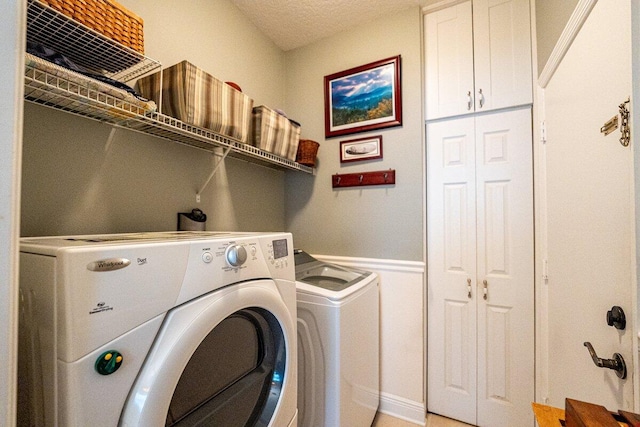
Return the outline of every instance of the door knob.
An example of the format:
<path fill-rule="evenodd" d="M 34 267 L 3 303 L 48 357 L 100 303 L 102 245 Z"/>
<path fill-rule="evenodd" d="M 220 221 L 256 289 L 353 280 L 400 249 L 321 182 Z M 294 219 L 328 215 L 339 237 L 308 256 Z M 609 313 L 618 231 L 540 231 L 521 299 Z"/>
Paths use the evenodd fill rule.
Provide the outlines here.
<path fill-rule="evenodd" d="M 624 330 L 626 326 L 626 317 L 622 308 L 618 306 L 613 306 L 612 309 L 607 312 L 607 323 L 609 326 L 613 326 L 617 329 Z"/>
<path fill-rule="evenodd" d="M 627 375 L 626 365 L 624 361 L 623 356 L 619 353 L 614 353 L 613 358 L 611 359 L 603 359 L 598 357 L 593 347 L 590 342 L 584 342 L 584 346 L 586 346 L 595 365 L 599 367 L 611 369 L 615 371 L 617 376 L 622 379 L 625 379 Z"/>

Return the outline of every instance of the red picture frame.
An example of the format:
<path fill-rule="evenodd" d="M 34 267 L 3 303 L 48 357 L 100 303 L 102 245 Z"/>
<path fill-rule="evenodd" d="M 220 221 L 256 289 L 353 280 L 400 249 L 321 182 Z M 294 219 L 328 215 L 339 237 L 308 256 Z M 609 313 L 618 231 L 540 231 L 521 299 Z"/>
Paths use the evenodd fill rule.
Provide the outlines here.
<path fill-rule="evenodd" d="M 381 134 L 376 136 L 359 138 L 340 142 L 340 162 L 343 163 L 367 160 L 381 159 L 383 157 L 382 144 L 382 138 Z"/>
<path fill-rule="evenodd" d="M 324 77 L 325 117 L 325 137 L 327 138 L 402 125 L 401 57 L 398 55 L 333 74 Z"/>

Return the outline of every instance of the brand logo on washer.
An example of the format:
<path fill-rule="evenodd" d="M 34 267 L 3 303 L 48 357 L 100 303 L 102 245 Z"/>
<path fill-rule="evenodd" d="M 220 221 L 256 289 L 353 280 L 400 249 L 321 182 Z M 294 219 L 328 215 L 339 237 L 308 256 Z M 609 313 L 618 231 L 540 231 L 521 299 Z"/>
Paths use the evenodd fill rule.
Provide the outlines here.
<path fill-rule="evenodd" d="M 91 315 L 95 314 L 109 311 L 113 311 L 114 309 L 113 307 L 106 304 L 106 302 L 100 302 L 96 304 L 96 306 L 88 313 Z"/>
<path fill-rule="evenodd" d="M 130 265 L 131 261 L 125 258 L 112 258 L 108 259 L 100 260 L 87 264 L 87 269 L 91 271 L 101 272 L 108 271 L 112 271 L 124 268 Z"/>

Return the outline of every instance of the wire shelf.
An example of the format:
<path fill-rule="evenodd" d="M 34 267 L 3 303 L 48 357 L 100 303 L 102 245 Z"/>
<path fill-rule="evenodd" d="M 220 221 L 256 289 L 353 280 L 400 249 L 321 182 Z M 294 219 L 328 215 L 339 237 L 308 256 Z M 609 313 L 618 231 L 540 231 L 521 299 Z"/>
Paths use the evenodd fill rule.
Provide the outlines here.
<path fill-rule="evenodd" d="M 55 74 L 27 64 L 25 74 L 25 100 L 128 129 L 151 135 L 211 152 L 217 147 L 230 148 L 230 155 L 276 169 L 288 169 L 313 174 L 313 169 L 309 167 L 264 151 L 242 142 L 216 133 L 209 130 L 191 125 L 169 116 L 150 111 L 147 105 L 121 98 L 95 89 L 95 86 L 104 84 L 71 72 L 66 77 L 58 70 Z"/>
<path fill-rule="evenodd" d="M 24 96 L 28 100 L 110 123 L 117 123 L 123 119 L 144 114 L 152 108 L 152 104 L 137 101 L 133 96 L 103 83 L 51 64 L 47 70 L 42 68 L 46 61 L 38 59 L 33 60 L 31 55 L 27 54 L 27 58 L 25 66 L 25 89 Z"/>
<path fill-rule="evenodd" d="M 217 147 L 230 148 L 230 155 L 237 158 L 241 158 L 249 161 L 273 168 L 294 170 L 312 174 L 314 169 L 291 160 L 278 156 L 237 140 L 219 134 L 206 129 L 188 124 L 175 118 L 158 113 L 151 113 L 145 116 L 136 117 L 127 121 L 121 126 L 172 141 L 210 151 Z"/>
<path fill-rule="evenodd" d="M 179 143 L 211 152 L 217 147 L 229 148 L 229 155 L 272 168 L 294 170 L 314 174 L 312 168 L 264 151 L 242 142 L 155 112 L 147 103 L 140 102 L 125 93 L 96 80 L 53 65 L 49 68 L 40 66 L 29 59 L 25 66 L 25 100 L 70 113 Z M 128 81 L 160 68 L 161 64 L 113 40 L 35 0 L 27 0 L 27 40 L 50 48 L 91 71 L 121 81 Z"/>
<path fill-rule="evenodd" d="M 48 47 L 65 56 L 77 64 L 97 74 L 103 74 L 118 81 L 129 81 L 161 67 L 160 62 L 147 57 L 111 39 L 51 8 L 35 0 L 27 0 L 27 41 Z"/>

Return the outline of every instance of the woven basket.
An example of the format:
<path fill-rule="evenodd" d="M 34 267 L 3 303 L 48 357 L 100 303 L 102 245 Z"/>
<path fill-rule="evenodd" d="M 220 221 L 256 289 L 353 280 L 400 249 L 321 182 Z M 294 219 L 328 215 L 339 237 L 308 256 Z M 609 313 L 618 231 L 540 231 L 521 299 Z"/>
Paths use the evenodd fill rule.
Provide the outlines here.
<path fill-rule="evenodd" d="M 139 17 L 113 0 L 38 0 L 42 3 L 102 34 L 110 39 L 114 40 L 144 55 L 143 19 Z"/>
<path fill-rule="evenodd" d="M 306 139 L 300 139 L 296 158 L 296 162 L 306 166 L 315 167 L 315 163 L 317 152 L 319 147 L 319 143 L 315 141 Z"/>

